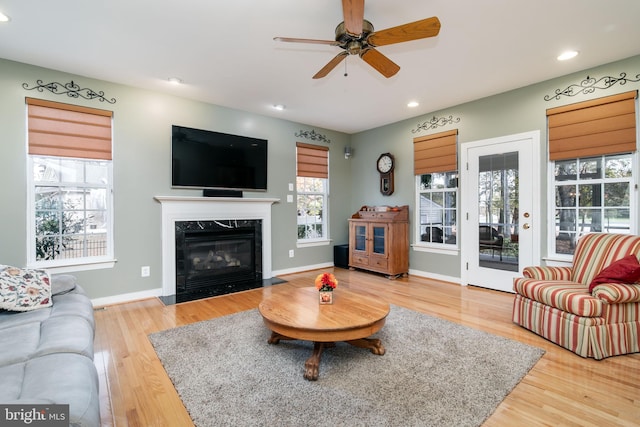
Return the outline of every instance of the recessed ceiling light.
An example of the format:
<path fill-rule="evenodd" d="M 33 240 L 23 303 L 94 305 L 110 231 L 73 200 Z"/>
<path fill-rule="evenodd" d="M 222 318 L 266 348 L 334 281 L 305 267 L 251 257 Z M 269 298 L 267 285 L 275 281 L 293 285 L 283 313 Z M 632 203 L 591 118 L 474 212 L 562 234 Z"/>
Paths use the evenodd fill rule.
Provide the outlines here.
<path fill-rule="evenodd" d="M 417 101 L 412 101 L 407 104 L 407 106 L 410 108 L 414 108 L 420 105 L 419 104 Z"/>
<path fill-rule="evenodd" d="M 178 85 L 183 83 L 182 79 L 175 77 L 172 77 L 168 78 L 168 81 L 173 84 Z"/>
<path fill-rule="evenodd" d="M 6 22 L 10 21 L 10 17 L 1 12 L 0 13 L 0 22 Z"/>
<path fill-rule="evenodd" d="M 286 109 L 285 105 L 279 104 L 275 105 L 273 105 L 273 108 L 279 111 L 282 111 Z"/>
<path fill-rule="evenodd" d="M 579 52 L 575 51 L 565 51 L 556 58 L 561 61 L 562 61 L 571 59 L 577 56 Z"/>

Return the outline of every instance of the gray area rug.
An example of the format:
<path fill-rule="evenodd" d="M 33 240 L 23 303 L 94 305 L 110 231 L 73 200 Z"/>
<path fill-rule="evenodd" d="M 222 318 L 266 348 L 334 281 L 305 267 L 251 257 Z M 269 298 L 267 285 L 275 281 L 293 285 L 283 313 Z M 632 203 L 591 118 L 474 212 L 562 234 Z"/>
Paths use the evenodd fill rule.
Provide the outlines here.
<path fill-rule="evenodd" d="M 308 381 L 303 378 L 304 363 L 314 349 L 312 343 L 300 341 L 282 341 L 277 346 L 266 343 L 270 333 L 256 309 L 151 334 L 149 338 L 196 426 L 480 426 L 545 352 L 540 349 L 393 305 L 385 326 L 375 336 L 382 340 L 387 353 L 381 357 L 341 342 L 323 352 L 318 381 Z"/>

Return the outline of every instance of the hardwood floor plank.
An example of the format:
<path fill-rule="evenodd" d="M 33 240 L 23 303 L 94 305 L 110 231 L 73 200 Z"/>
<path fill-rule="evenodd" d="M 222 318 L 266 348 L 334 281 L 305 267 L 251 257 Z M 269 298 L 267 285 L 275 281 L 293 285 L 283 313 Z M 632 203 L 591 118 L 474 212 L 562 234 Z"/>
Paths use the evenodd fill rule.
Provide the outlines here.
<path fill-rule="evenodd" d="M 391 280 L 379 275 L 336 268 L 321 271 L 333 271 L 340 282 L 339 286 L 372 294 L 384 298 L 390 303 L 544 349 L 546 353 L 485 422 L 484 427 L 521 425 L 550 426 L 637 426 L 640 419 L 640 354 L 619 356 L 597 361 L 582 358 L 510 322 L 513 294 L 469 287 L 413 276 Z M 265 287 L 233 294 L 167 306 L 156 298 L 109 306 L 95 311 L 96 322 L 95 361 L 99 373 L 102 420 L 104 426 L 193 426 L 189 416 L 147 337 L 151 333 L 255 308 L 273 288 Z M 289 282 L 276 286 L 291 287 L 311 286 L 319 270 L 281 276 Z"/>

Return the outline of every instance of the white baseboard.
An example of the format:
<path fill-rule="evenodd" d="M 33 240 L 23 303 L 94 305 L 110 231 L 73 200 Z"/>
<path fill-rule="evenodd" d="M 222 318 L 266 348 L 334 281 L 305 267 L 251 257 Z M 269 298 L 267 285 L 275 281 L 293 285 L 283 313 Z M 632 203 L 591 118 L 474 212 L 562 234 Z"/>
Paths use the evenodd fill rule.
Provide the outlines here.
<path fill-rule="evenodd" d="M 281 275 L 291 274 L 318 269 L 325 268 L 333 267 L 335 265 L 331 262 L 324 263 L 313 265 L 309 265 L 297 267 L 289 269 L 285 269 L 272 271 L 272 276 L 275 277 Z"/>
<path fill-rule="evenodd" d="M 414 275 L 420 277 L 431 279 L 448 282 L 462 285 L 461 278 L 449 276 L 441 275 L 433 273 L 421 271 L 420 270 L 410 269 L 409 272 L 410 275 Z"/>
<path fill-rule="evenodd" d="M 154 297 L 162 296 L 162 288 L 160 288 L 142 291 L 93 299 L 91 300 L 94 307 L 98 307 L 134 301 Z M 333 267 L 333 263 L 331 262 L 319 264 L 303 266 L 289 269 L 285 269 L 274 271 L 272 271 L 272 277 L 318 269 Z"/>
<path fill-rule="evenodd" d="M 103 306 L 133 301 L 148 298 L 162 296 L 162 288 L 155 289 L 106 297 L 100 298 L 92 299 L 92 303 L 94 307 Z M 329 268 L 335 265 L 331 262 L 312 265 L 308 265 L 287 269 L 276 270 L 272 271 L 272 277 L 276 277 L 280 275 L 292 274 L 307 271 L 325 268 Z M 441 275 L 413 269 L 409 269 L 409 274 L 421 277 L 442 281 L 461 284 L 461 279 L 456 277 Z"/>
<path fill-rule="evenodd" d="M 93 299 L 91 300 L 94 307 L 97 307 L 122 303 L 154 297 L 162 296 L 162 288 L 158 288 L 154 289 L 137 292 L 130 293 L 117 295 L 106 297 Z"/>

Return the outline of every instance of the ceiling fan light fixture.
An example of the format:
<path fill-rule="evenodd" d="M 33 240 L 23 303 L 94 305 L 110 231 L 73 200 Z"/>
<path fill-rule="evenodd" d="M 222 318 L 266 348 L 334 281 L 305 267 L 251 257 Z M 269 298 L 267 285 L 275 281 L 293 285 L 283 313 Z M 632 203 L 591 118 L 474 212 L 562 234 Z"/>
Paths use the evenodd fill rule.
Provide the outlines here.
<path fill-rule="evenodd" d="M 419 106 L 419 103 L 416 101 L 410 101 L 407 105 L 407 107 L 411 108 L 415 108 Z"/>
<path fill-rule="evenodd" d="M 573 58 L 577 56 L 578 54 L 578 52 L 573 50 L 569 50 L 560 54 L 557 58 L 557 60 L 562 61 L 568 60 Z"/>

